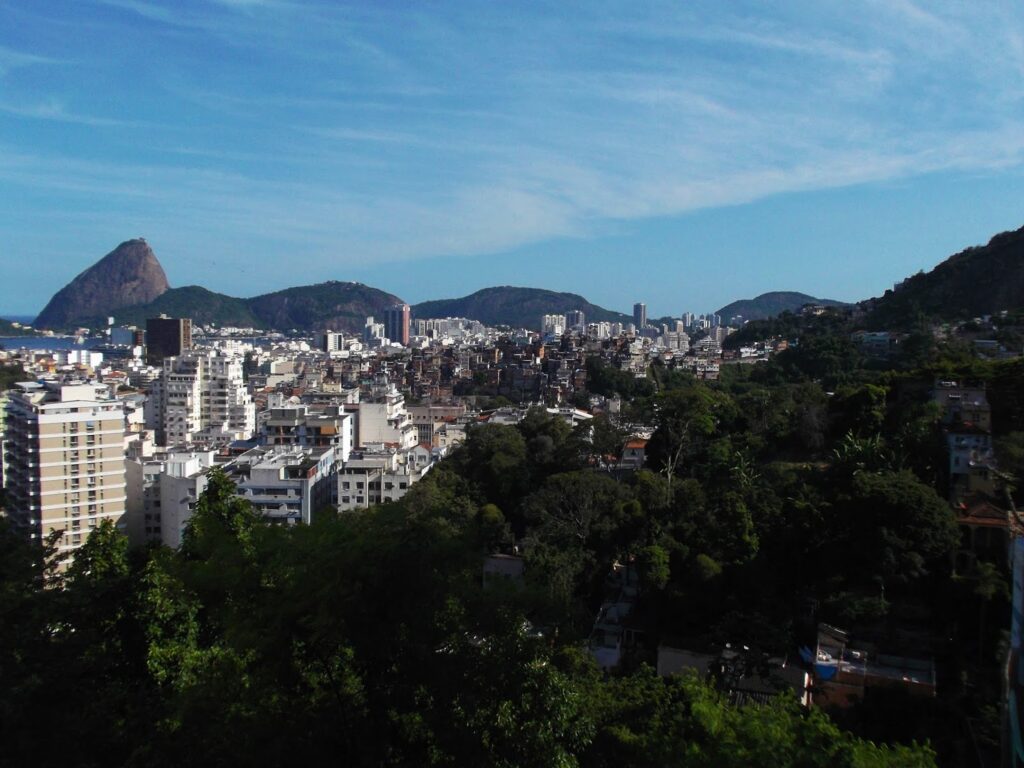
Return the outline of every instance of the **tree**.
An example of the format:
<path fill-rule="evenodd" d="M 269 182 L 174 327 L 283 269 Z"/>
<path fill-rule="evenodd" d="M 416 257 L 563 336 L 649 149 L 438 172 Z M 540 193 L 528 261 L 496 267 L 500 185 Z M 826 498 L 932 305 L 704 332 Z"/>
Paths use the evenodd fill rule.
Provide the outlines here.
<path fill-rule="evenodd" d="M 835 522 L 844 539 L 835 542 L 836 547 L 849 554 L 858 567 L 849 572 L 876 576 L 888 582 L 908 582 L 927 574 L 931 566 L 948 563 L 959 542 L 959 534 L 952 509 L 932 488 L 920 482 L 910 471 L 858 472 L 853 478 L 849 496 L 842 500 L 835 512 L 839 517 Z"/>
<path fill-rule="evenodd" d="M 926 746 L 879 747 L 842 731 L 818 709 L 804 710 L 791 695 L 780 695 L 767 705 L 730 706 L 723 696 L 691 673 L 659 679 L 650 668 L 643 668 L 636 674 L 604 681 L 590 677 L 587 697 L 597 729 L 593 742 L 581 756 L 581 766 L 599 768 L 627 765 L 639 768 L 711 768 L 761 765 L 801 767 L 862 766 L 934 767 L 934 753 Z"/>
<path fill-rule="evenodd" d="M 695 456 L 705 443 L 716 431 L 721 420 L 732 405 L 727 396 L 701 385 L 695 385 L 687 389 L 669 391 L 658 396 L 656 403 L 656 418 L 657 428 L 648 446 L 653 461 L 661 467 L 670 484 L 687 458 Z"/>
<path fill-rule="evenodd" d="M 641 548 L 637 558 L 641 583 L 648 589 L 659 590 L 664 589 L 668 583 L 670 575 L 670 562 L 669 553 L 661 546 L 654 544 Z"/>
<path fill-rule="evenodd" d="M 486 424 L 472 428 L 466 442 L 456 453 L 454 464 L 460 474 L 478 484 L 486 500 L 509 509 L 518 501 L 529 487 L 529 469 L 527 461 L 527 444 L 522 434 L 516 427 L 494 424 Z"/>

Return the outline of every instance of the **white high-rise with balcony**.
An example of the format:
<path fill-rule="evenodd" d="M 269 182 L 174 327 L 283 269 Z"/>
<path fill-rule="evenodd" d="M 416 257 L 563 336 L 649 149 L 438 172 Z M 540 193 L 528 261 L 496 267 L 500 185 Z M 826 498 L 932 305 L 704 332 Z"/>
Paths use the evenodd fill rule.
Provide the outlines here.
<path fill-rule="evenodd" d="M 191 350 L 179 356 L 165 359 L 161 380 L 152 388 L 153 413 L 152 422 L 156 429 L 158 443 L 169 446 L 198 444 L 217 448 L 234 440 L 251 438 L 256 428 L 255 406 L 244 383 L 241 356 L 218 350 Z"/>

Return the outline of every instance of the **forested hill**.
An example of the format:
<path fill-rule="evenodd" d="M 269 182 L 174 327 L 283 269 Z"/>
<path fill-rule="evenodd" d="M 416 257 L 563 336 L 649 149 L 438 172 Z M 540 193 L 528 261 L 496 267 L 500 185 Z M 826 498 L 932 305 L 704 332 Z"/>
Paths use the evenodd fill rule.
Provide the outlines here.
<path fill-rule="evenodd" d="M 382 318 L 384 310 L 402 301 L 399 297 L 376 288 L 357 282 L 328 281 L 323 283 L 286 289 L 248 299 L 246 303 L 265 328 L 309 330 L 329 328 L 335 330 L 358 331 L 363 327 L 368 316 Z"/>
<path fill-rule="evenodd" d="M 133 325 L 144 327 L 146 320 L 164 314 L 173 317 L 188 317 L 198 324 L 209 324 L 245 327 L 260 327 L 260 323 L 247 305 L 246 300 L 211 291 L 200 286 L 193 285 L 170 289 L 151 302 L 113 310 L 109 313 L 118 325 Z M 80 323 L 88 327 L 105 326 L 108 313 L 98 315 L 82 318 Z"/>
<path fill-rule="evenodd" d="M 826 299 L 819 299 L 804 293 L 783 291 L 764 293 L 752 299 L 734 301 L 716 312 L 726 321 L 736 316 L 740 316 L 746 321 L 764 319 L 777 316 L 786 311 L 795 312 L 805 305 L 810 304 L 819 304 L 825 306 L 843 306 L 842 302 Z"/>
<path fill-rule="evenodd" d="M 23 323 L 16 326 L 10 321 L 0 317 L 0 337 L 6 337 L 36 335 L 37 331 L 33 328 L 27 328 Z"/>
<path fill-rule="evenodd" d="M 986 245 L 968 248 L 950 257 L 928 272 L 912 276 L 880 298 L 868 303 L 872 307 L 867 318 L 867 326 L 877 328 L 898 328 L 910 326 L 922 315 L 932 319 L 957 320 L 1024 307 L 1024 227 L 1016 230 L 995 235 Z"/>
<path fill-rule="evenodd" d="M 233 297 L 211 291 L 199 286 L 189 286 L 168 290 L 152 302 L 117 310 L 113 315 L 119 324 L 143 325 L 146 319 L 163 314 L 175 317 L 188 317 L 197 323 L 280 330 L 314 331 L 326 328 L 357 333 L 363 326 L 367 316 L 382 316 L 384 309 L 401 301 L 398 297 L 375 288 L 354 282 L 330 281 L 313 285 L 295 287 L 246 299 Z M 101 325 L 105 323 L 105 316 L 88 318 L 85 325 Z"/>
<path fill-rule="evenodd" d="M 631 322 L 630 316 L 592 304 L 580 295 L 535 288 L 500 286 L 482 289 L 462 298 L 427 301 L 413 306 L 413 315 L 419 318 L 444 317 L 465 317 L 477 320 L 487 325 L 506 325 L 537 329 L 544 314 L 562 314 L 575 310 L 584 311 L 587 322 L 609 321 L 614 322 Z"/>

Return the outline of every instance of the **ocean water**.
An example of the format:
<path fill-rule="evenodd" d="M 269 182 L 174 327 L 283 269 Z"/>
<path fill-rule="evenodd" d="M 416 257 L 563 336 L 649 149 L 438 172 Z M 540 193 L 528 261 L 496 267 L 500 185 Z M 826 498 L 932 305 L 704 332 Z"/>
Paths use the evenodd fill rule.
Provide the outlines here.
<path fill-rule="evenodd" d="M 0 337 L 0 344 L 4 348 L 9 350 L 26 349 L 52 351 L 67 350 L 86 350 L 103 341 L 98 339 L 86 339 L 84 343 L 78 344 L 74 337 L 21 336 L 23 337 Z"/>

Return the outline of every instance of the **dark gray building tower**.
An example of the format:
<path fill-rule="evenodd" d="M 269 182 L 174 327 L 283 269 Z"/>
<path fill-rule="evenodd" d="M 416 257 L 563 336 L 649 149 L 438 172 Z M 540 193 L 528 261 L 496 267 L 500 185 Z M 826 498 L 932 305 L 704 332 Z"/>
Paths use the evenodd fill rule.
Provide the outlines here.
<path fill-rule="evenodd" d="M 646 303 L 635 303 L 633 306 L 633 312 L 634 324 L 638 331 L 643 329 L 647 324 L 647 320 Z"/>
<path fill-rule="evenodd" d="M 180 355 L 184 351 L 192 348 L 191 318 L 171 318 L 161 314 L 161 317 L 146 319 L 146 359 L 148 364 L 158 366 L 162 365 L 164 358 Z"/>

